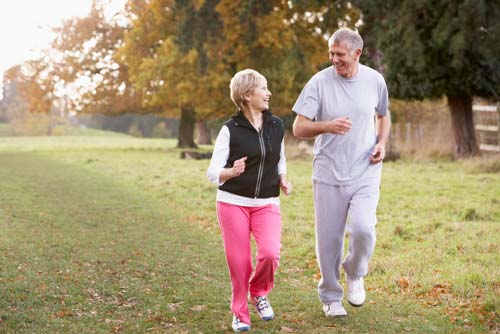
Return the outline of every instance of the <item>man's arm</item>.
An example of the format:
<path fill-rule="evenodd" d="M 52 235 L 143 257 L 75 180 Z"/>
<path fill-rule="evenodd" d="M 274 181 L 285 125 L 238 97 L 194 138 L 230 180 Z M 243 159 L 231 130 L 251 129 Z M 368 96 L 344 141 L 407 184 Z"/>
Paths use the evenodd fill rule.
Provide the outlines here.
<path fill-rule="evenodd" d="M 293 127 L 293 132 L 294 136 L 301 138 L 311 138 L 323 133 L 331 133 L 338 134 L 342 135 L 348 132 L 351 128 L 352 124 L 348 117 L 338 118 L 333 120 L 327 121 L 319 121 L 315 122 L 306 117 L 301 115 L 297 115 L 294 122 Z"/>
<path fill-rule="evenodd" d="M 391 118 L 388 110 L 386 116 L 377 115 L 377 143 L 374 148 L 370 157 L 371 163 L 379 163 L 384 159 L 385 155 L 385 145 L 390 133 L 391 123 Z"/>

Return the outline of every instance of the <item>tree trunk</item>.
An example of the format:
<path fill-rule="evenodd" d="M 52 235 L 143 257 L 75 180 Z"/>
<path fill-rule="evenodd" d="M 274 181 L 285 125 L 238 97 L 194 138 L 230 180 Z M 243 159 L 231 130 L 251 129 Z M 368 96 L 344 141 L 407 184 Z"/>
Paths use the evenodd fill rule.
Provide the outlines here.
<path fill-rule="evenodd" d="M 198 136 L 197 139 L 197 143 L 200 145 L 211 145 L 212 143 L 211 133 L 209 127 L 208 129 L 207 123 L 204 119 L 203 121 L 200 121 L 196 122 L 196 128 Z"/>
<path fill-rule="evenodd" d="M 181 107 L 181 118 L 179 127 L 179 131 L 178 142 L 177 147 L 182 148 L 198 148 L 194 141 L 195 112 L 194 108 L 188 107 Z"/>
<path fill-rule="evenodd" d="M 458 157 L 467 157 L 479 155 L 474 126 L 472 106 L 472 98 L 469 96 L 447 96 L 451 115 L 452 127 L 455 143 L 455 152 Z"/>

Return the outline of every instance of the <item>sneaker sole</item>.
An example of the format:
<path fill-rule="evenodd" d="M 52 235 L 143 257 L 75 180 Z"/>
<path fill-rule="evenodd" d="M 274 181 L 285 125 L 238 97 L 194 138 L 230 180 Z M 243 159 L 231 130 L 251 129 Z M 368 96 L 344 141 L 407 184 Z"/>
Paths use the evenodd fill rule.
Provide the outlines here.
<path fill-rule="evenodd" d="M 329 318 L 343 318 L 347 317 L 347 314 L 333 315 L 329 315 L 325 314 L 326 317 Z"/>
<path fill-rule="evenodd" d="M 348 302 L 351 306 L 355 307 L 359 307 L 363 306 L 364 303 L 359 304 L 355 304 L 348 300 Z"/>
<path fill-rule="evenodd" d="M 250 327 L 246 327 L 242 329 L 237 329 L 233 328 L 233 331 L 236 332 L 248 332 L 250 329 Z"/>
<path fill-rule="evenodd" d="M 274 319 L 274 316 L 270 317 L 262 317 L 261 319 L 265 321 L 270 321 Z"/>

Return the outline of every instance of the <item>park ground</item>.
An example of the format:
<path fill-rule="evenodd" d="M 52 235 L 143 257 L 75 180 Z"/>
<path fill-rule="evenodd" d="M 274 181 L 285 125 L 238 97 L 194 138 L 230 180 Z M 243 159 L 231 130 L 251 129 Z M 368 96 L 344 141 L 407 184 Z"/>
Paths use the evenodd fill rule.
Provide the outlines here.
<path fill-rule="evenodd" d="M 207 182 L 205 175 L 209 160 L 182 160 L 174 140 L 144 139 L 93 132 L 91 136 L 41 137 L 0 137 L 0 333 L 231 333 L 230 286 L 215 211 L 215 186 Z M 311 157 L 292 153 L 287 165 L 289 178 L 294 185 L 293 195 L 282 198 L 283 232 L 281 265 L 277 271 L 275 289 L 269 297 L 277 315 L 273 321 L 263 323 L 253 311 L 251 333 L 500 333 L 500 163 L 498 158 L 481 158 L 462 161 L 404 159 L 384 164 L 382 191 L 378 213 L 377 247 L 365 282 L 368 290 L 367 303 L 359 309 L 346 306 L 348 318 L 331 320 L 323 315 L 316 291 L 319 275 L 314 252 L 314 225 L 311 191 Z"/>

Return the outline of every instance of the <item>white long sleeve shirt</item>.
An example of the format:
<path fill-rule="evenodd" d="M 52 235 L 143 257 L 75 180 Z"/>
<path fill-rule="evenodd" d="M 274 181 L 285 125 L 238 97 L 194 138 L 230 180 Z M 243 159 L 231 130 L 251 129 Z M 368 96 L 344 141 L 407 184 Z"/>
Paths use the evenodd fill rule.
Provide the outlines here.
<path fill-rule="evenodd" d="M 217 184 L 219 186 L 225 182 L 220 182 L 220 174 L 226 164 L 229 157 L 230 149 L 230 132 L 227 126 L 223 125 L 216 139 L 212 156 L 209 167 L 207 171 L 207 176 L 210 182 Z M 263 198 L 252 198 L 241 196 L 217 189 L 216 201 L 242 206 L 256 207 L 271 204 L 280 205 L 279 197 Z M 278 165 L 278 175 L 286 174 L 287 169 L 286 164 L 284 141 L 284 138 L 281 143 L 280 158 Z"/>

